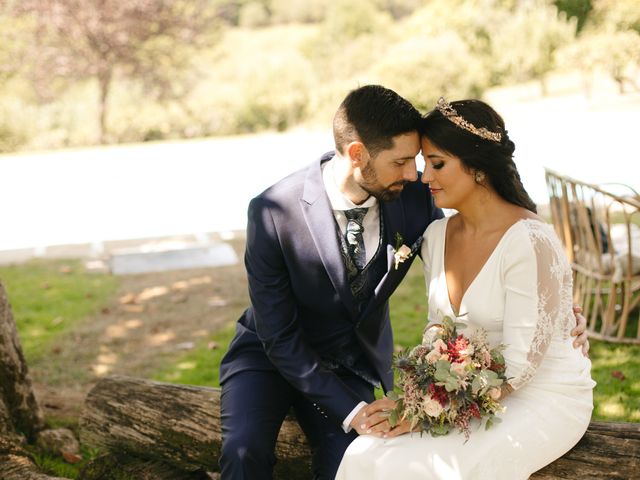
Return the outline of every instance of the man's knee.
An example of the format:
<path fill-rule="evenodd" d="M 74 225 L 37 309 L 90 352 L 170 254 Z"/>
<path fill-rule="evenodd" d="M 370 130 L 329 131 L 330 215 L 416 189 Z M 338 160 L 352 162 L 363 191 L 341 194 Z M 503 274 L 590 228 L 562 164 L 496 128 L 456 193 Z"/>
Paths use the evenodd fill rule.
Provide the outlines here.
<path fill-rule="evenodd" d="M 221 462 L 237 463 L 244 464 L 261 464 L 267 466 L 272 466 L 275 462 L 275 457 L 271 446 L 252 431 L 239 429 L 224 436 L 222 443 L 221 456 Z"/>

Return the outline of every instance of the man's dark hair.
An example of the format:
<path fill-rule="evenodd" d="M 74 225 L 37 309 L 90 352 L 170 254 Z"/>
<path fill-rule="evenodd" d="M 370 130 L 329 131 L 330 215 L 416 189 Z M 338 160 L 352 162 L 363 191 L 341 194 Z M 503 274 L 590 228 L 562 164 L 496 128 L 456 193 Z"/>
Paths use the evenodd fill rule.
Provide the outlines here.
<path fill-rule="evenodd" d="M 351 91 L 341 104 L 335 115 L 333 123 L 333 130 L 336 150 L 343 154 L 347 145 L 354 141 L 361 141 L 372 156 L 376 156 L 379 152 L 393 147 L 393 137 L 418 130 L 421 119 L 421 115 L 411 103 L 390 89 L 377 85 L 367 85 Z"/>

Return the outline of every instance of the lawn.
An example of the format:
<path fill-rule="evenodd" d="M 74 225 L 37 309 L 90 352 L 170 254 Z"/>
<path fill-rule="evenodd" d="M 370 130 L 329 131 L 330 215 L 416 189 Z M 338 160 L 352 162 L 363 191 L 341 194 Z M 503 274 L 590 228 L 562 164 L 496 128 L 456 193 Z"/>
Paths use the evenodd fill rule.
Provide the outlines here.
<path fill-rule="evenodd" d="M 130 374 L 174 383 L 217 386 L 219 364 L 233 335 L 235 321 L 246 306 L 248 297 L 242 264 L 210 270 L 168 272 L 160 274 L 120 277 L 86 272 L 81 262 L 73 261 L 34 261 L 20 266 L 0 267 L 0 280 L 7 290 L 23 347 L 38 394 L 49 424 L 77 429 L 77 415 L 86 392 L 101 375 L 109 373 Z M 591 340 L 592 374 L 597 383 L 594 393 L 594 420 L 640 422 L 640 346 L 618 345 Z M 419 342 L 426 319 L 427 309 L 421 265 L 417 261 L 390 301 L 396 348 L 409 347 Z M 72 477 L 78 468 L 36 452 L 36 457 L 46 471 Z M 72 410 L 58 407 L 50 409 L 55 400 L 47 397 L 55 391 L 64 403 L 77 403 Z M 108 367 L 105 371 L 95 368 L 99 358 Z M 132 295 L 145 299 L 132 304 L 126 299 Z M 243 243 L 235 240 L 234 247 L 241 253 Z M 85 459 L 97 453 L 84 450 Z M 82 392 L 74 398 L 69 392 Z"/>
<path fill-rule="evenodd" d="M 591 339 L 590 357 L 592 361 L 592 375 L 597 384 L 594 393 L 594 420 L 640 422 L 640 346 L 612 344 Z M 418 261 L 411 268 L 407 277 L 391 299 L 391 313 L 397 349 L 411 346 L 420 342 L 427 315 L 427 307 L 424 282 L 421 265 Z M 200 385 L 217 386 L 217 369 L 211 370 L 212 354 L 203 346 L 186 353 L 178 364 L 167 366 L 154 377 L 163 381 Z M 213 341 L 223 347 L 213 352 L 213 359 L 217 368 L 226 346 L 234 334 L 232 325 L 210 336 L 209 341 Z"/>

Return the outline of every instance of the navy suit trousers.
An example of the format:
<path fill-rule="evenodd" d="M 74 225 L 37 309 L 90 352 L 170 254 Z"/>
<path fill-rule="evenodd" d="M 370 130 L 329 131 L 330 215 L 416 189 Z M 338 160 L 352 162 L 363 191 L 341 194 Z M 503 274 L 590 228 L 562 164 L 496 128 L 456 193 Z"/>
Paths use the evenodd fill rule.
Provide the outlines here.
<path fill-rule="evenodd" d="M 280 427 L 290 408 L 294 409 L 297 419 L 306 435 L 312 450 L 313 478 L 319 480 L 333 480 L 344 452 L 353 439 L 358 435 L 354 430 L 346 435 L 341 425 L 343 419 L 330 418 L 317 406 L 305 398 L 296 390 L 276 371 L 242 371 L 223 382 L 221 398 L 222 447 L 220 462 L 222 480 L 271 480 L 276 459 L 274 449 Z M 365 401 L 370 402 L 374 400 L 373 386 L 358 377 L 346 372 L 339 378 Z"/>

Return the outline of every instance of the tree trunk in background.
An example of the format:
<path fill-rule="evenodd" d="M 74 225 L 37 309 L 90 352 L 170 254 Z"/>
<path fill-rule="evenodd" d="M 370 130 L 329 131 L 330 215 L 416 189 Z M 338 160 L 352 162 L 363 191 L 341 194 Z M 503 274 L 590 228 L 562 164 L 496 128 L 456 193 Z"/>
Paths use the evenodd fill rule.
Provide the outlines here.
<path fill-rule="evenodd" d="M 19 433 L 24 435 L 31 440 L 35 440 L 35 436 L 44 426 L 43 413 L 36 401 L 33 391 L 26 364 L 18 338 L 16 327 L 4 287 L 0 281 L 0 479 L 5 480 L 64 480 L 57 477 L 51 477 L 38 472 L 37 467 L 29 455 L 22 447 Z"/>
<path fill-rule="evenodd" d="M 100 144 L 105 144 L 107 137 L 107 102 L 112 79 L 111 71 L 105 70 L 98 73 L 99 88 L 100 92 L 99 115 L 99 140 Z"/>
<path fill-rule="evenodd" d="M 27 436 L 30 441 L 34 441 L 36 433 L 44 428 L 44 417 L 35 397 L 22 349 L 18 338 L 16 326 L 4 287 L 0 281 L 0 400 L 4 405 L 8 420 L 2 413 L 0 408 L 0 431 L 18 431 Z M 12 423 L 7 425 L 7 420 Z"/>

